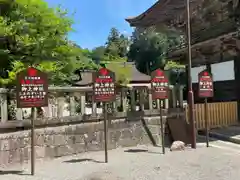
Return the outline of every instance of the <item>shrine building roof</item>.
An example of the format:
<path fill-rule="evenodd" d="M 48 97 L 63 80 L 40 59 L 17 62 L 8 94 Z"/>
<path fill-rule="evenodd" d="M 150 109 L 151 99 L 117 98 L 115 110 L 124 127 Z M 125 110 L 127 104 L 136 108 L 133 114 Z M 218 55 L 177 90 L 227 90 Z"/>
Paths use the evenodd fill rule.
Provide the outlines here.
<path fill-rule="evenodd" d="M 136 26 L 139 27 L 139 26 L 143 27 L 147 27 L 161 23 L 166 23 L 164 22 L 170 21 L 174 19 L 182 13 L 185 12 L 186 6 L 186 0 L 159 0 L 151 7 L 141 14 L 137 16 L 133 17 L 130 17 L 125 19 L 131 26 L 136 27 Z M 191 8 L 195 7 L 194 5 L 200 4 L 201 0 L 190 0 L 191 6 Z"/>

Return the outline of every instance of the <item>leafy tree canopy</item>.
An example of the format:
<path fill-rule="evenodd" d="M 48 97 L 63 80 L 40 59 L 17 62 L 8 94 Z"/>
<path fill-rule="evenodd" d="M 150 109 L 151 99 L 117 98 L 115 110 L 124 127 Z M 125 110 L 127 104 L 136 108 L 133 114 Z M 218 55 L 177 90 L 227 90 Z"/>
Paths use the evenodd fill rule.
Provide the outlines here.
<path fill-rule="evenodd" d="M 105 52 L 106 54 L 110 54 L 112 56 L 126 57 L 128 50 L 128 48 L 130 43 L 127 37 L 126 37 L 122 34 L 120 34 L 118 30 L 116 28 L 112 28 L 108 37 L 106 44 L 106 48 Z"/>
<path fill-rule="evenodd" d="M 133 33 L 132 38 L 132 42 L 128 56 L 131 60 L 135 61 L 138 70 L 143 73 L 150 74 L 150 72 L 160 67 L 160 68 L 164 68 L 166 61 L 165 55 L 167 51 L 168 47 L 168 40 L 166 35 L 162 33 L 156 33 L 153 28 L 152 30 L 151 28 L 147 29 L 138 29 L 137 27 Z"/>
<path fill-rule="evenodd" d="M 3 85 L 8 85 L 14 83 L 15 77 L 17 72 L 26 67 L 32 65 L 37 67 L 49 73 L 49 77 L 51 77 L 50 82 L 55 85 L 59 85 L 68 83 L 74 75 L 75 70 L 86 66 L 93 65 L 92 60 L 85 56 L 84 51 L 73 43 L 67 40 L 67 35 L 72 29 L 73 20 L 69 16 L 68 12 L 58 7 L 56 8 L 50 8 L 46 2 L 42 0 L 14 0 L 5 13 L 0 15 L 0 37 L 4 37 L 7 41 L 0 43 L 0 55 L 2 62 L 0 67 L 1 71 L 0 72 L 8 72 L 8 74 L 1 73 L 0 82 Z"/>
<path fill-rule="evenodd" d="M 181 41 L 181 37 L 174 32 L 170 31 L 156 32 L 154 28 L 142 29 L 144 28 L 136 28 L 132 35 L 132 43 L 128 54 L 128 58 L 135 62 L 138 70 L 143 73 L 150 75 L 152 71 L 158 68 L 165 69 L 169 76 L 171 84 L 181 83 L 185 83 L 184 80 L 180 80 L 180 77 L 183 77 L 184 72 L 184 66 L 174 62 L 166 60 L 166 56 L 167 52 L 170 47 L 178 45 Z"/>

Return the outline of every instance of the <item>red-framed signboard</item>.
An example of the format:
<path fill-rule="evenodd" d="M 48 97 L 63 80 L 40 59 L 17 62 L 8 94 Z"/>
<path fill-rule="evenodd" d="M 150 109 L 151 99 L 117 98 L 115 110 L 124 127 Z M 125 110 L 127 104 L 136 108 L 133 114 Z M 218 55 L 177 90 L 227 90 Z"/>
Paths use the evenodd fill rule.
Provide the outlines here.
<path fill-rule="evenodd" d="M 200 98 L 206 98 L 213 97 L 214 93 L 213 82 L 213 78 L 211 73 L 206 70 L 203 71 L 198 74 L 198 80 L 199 84 L 198 89 L 198 94 Z"/>
<path fill-rule="evenodd" d="M 105 68 L 101 68 L 100 70 L 94 73 L 93 74 L 93 97 L 95 102 L 110 102 L 115 100 L 116 98 L 116 88 L 115 77 L 115 73 Z"/>
<path fill-rule="evenodd" d="M 35 68 L 31 67 L 30 67 L 25 70 L 22 71 L 17 74 L 16 92 L 17 106 L 19 108 L 26 108 L 39 107 L 43 107 L 48 106 L 48 78 L 47 74 Z"/>
<path fill-rule="evenodd" d="M 153 71 L 151 75 L 151 83 L 152 97 L 154 100 L 157 99 L 163 100 L 168 98 L 169 88 L 169 81 L 163 70 L 159 69 L 158 69 L 154 71 Z"/>

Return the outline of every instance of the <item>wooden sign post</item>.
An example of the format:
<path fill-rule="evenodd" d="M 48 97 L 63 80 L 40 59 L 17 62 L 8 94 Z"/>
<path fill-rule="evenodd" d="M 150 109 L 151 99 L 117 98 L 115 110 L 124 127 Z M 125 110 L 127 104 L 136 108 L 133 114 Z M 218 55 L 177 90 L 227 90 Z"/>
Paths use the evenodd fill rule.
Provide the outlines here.
<path fill-rule="evenodd" d="M 165 144 L 164 137 L 165 139 L 164 132 L 164 127 L 162 114 L 162 110 L 161 101 L 167 99 L 168 99 L 169 83 L 168 79 L 163 70 L 159 69 L 158 69 L 154 71 L 153 71 L 151 75 L 151 84 L 152 96 L 153 100 L 159 100 L 160 102 L 160 119 L 161 129 L 162 147 L 162 153 L 165 154 Z"/>
<path fill-rule="evenodd" d="M 34 131 L 35 129 L 34 123 L 37 117 L 37 111 L 36 107 L 41 107 L 48 106 L 48 79 L 47 74 L 40 71 L 32 67 L 30 67 L 27 69 L 22 71 L 17 74 L 16 94 L 17 104 L 17 108 L 32 108 L 31 130 L 31 175 L 35 175 L 35 135 Z"/>
<path fill-rule="evenodd" d="M 104 129 L 105 149 L 105 163 L 109 162 L 108 161 L 108 140 L 107 142 L 108 137 L 108 133 L 107 116 L 108 113 L 107 108 L 107 102 L 110 102 L 115 101 L 116 97 L 116 90 L 115 77 L 115 73 L 114 73 L 109 70 L 105 68 L 101 68 L 99 71 L 94 73 L 93 76 L 93 98 L 95 102 L 103 102 L 104 104 Z"/>
<path fill-rule="evenodd" d="M 206 142 L 206 146 L 209 147 L 209 135 L 208 118 L 208 107 L 207 98 L 212 97 L 213 97 L 214 92 L 213 85 L 213 80 L 211 72 L 210 74 L 206 69 L 198 74 L 198 79 L 199 83 L 198 94 L 200 98 L 204 98 L 204 102 L 205 120 L 205 124 Z"/>

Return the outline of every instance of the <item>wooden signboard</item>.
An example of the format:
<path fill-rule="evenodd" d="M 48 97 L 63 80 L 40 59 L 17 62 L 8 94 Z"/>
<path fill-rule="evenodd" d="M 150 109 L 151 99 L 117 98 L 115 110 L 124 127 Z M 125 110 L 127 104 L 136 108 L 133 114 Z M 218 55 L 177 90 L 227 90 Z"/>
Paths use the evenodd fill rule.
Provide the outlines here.
<path fill-rule="evenodd" d="M 198 90 L 198 94 L 200 98 L 206 98 L 213 97 L 214 93 L 213 82 L 212 74 L 205 70 L 203 71 L 198 74 L 199 86 Z"/>
<path fill-rule="evenodd" d="M 48 106 L 48 79 L 47 74 L 42 72 L 35 68 L 31 67 L 30 67 L 25 70 L 22 71 L 17 74 L 16 85 L 16 90 L 17 108 L 32 108 L 31 131 L 31 175 L 35 175 L 35 132 L 34 134 L 35 127 L 34 123 L 37 117 L 37 111 L 36 107 L 41 107 Z"/>
<path fill-rule="evenodd" d="M 163 70 L 159 69 L 158 69 L 153 72 L 152 71 L 151 78 L 151 82 L 152 96 L 153 100 L 160 99 L 160 100 L 167 99 L 168 97 L 169 86 L 169 82 L 168 79 Z"/>
<path fill-rule="evenodd" d="M 159 69 L 156 69 L 156 70 L 152 72 L 151 77 L 151 81 L 152 99 L 155 100 L 160 100 L 160 125 L 162 144 L 162 153 L 165 154 L 165 143 L 164 138 L 165 140 L 164 133 L 164 127 L 162 111 L 161 100 L 168 99 L 169 87 L 169 83 L 168 79 L 163 70 Z"/>
<path fill-rule="evenodd" d="M 48 106 L 48 79 L 47 74 L 40 71 L 32 67 L 29 67 L 29 68 L 18 73 L 17 77 L 16 91 L 17 107 L 20 108 L 43 107 Z"/>
<path fill-rule="evenodd" d="M 115 77 L 115 73 L 114 73 L 109 70 L 105 68 L 101 68 L 99 71 L 94 73 L 93 76 L 93 100 L 96 102 L 103 102 L 104 104 L 104 132 L 105 160 L 106 164 L 108 161 L 108 128 L 107 123 L 108 108 L 107 103 L 110 102 L 115 101 L 116 97 L 116 90 Z"/>
<path fill-rule="evenodd" d="M 99 71 L 94 73 L 93 76 L 93 97 L 95 102 L 110 102 L 115 100 L 116 98 L 116 90 L 115 77 L 115 73 L 114 73 L 109 70 L 105 68 L 101 68 Z"/>

